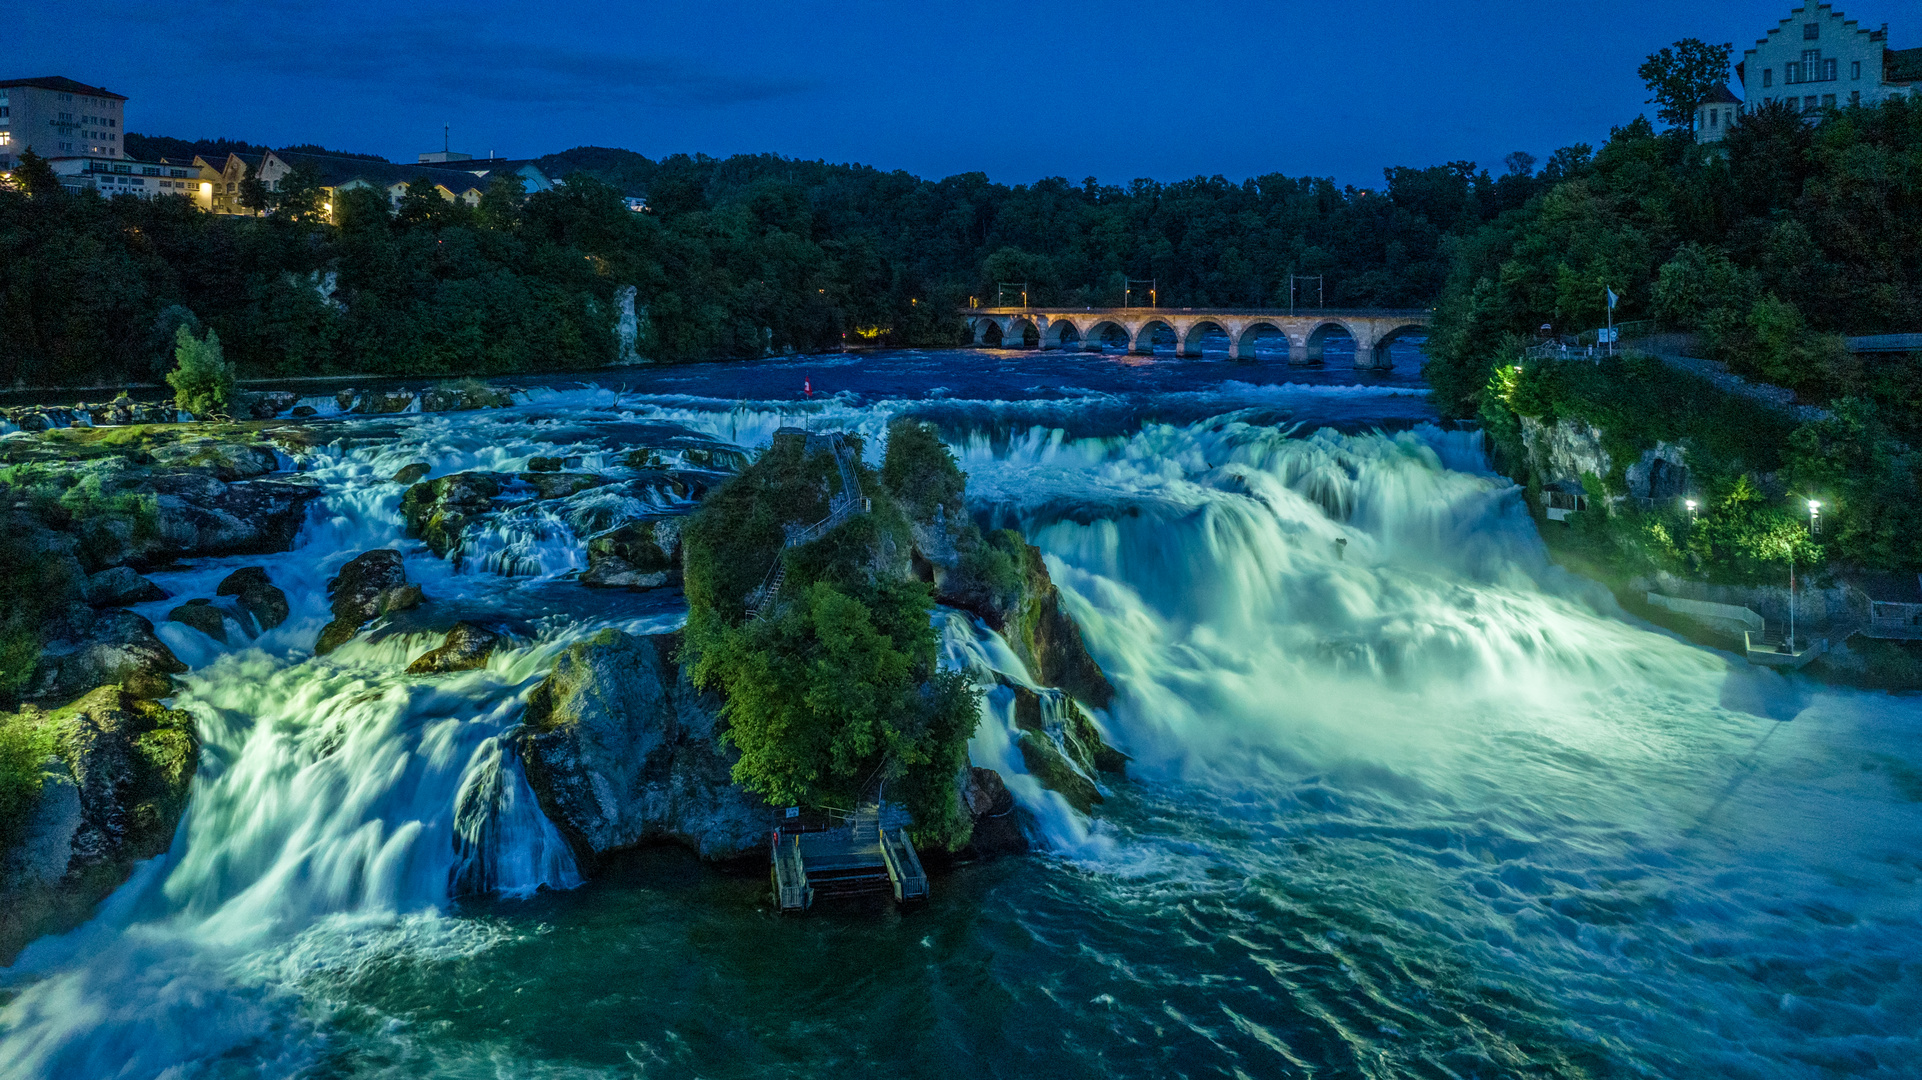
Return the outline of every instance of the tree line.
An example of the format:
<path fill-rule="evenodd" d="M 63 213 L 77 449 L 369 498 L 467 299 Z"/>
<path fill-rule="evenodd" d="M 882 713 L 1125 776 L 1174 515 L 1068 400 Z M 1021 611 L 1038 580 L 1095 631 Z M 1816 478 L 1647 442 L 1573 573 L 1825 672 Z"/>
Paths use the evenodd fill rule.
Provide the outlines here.
<path fill-rule="evenodd" d="M 1022 282 L 1035 303 L 1118 305 L 1130 279 L 1153 278 L 1164 306 L 1256 306 L 1287 303 L 1288 274 L 1324 274 L 1329 306 L 1428 306 L 1450 274 L 1452 244 L 1529 203 L 1571 164 L 1559 158 L 1537 173 L 1526 154 L 1513 155 L 1499 178 L 1469 162 L 1387 169 L 1381 191 L 1274 174 L 1236 183 L 1217 177 L 1116 186 L 1054 178 L 1010 187 L 973 172 L 932 182 L 901 172 L 765 156 L 647 158 L 627 151 L 582 148 L 540 161 L 564 186 L 525 196 L 514 177 L 497 178 L 477 207 L 443 201 L 424 183 L 409 189 L 396 211 L 377 190 L 346 191 L 324 208 L 317 177 L 296 173 L 271 192 L 250 177 L 244 197 L 261 217 L 205 215 L 184 199 L 69 194 L 42 162 L 30 161 L 0 191 L 0 303 L 10 331 L 0 338 L 0 386 L 73 386 L 156 381 L 172 366 L 178 331 L 215 332 L 240 378 L 319 374 L 479 374 L 600 367 L 615 360 L 619 290 L 636 288 L 642 357 L 670 363 L 832 349 L 851 339 L 912 346 L 956 344 L 963 305 L 992 302 L 998 282 Z M 622 198 L 644 193 L 649 212 L 630 212 Z"/>

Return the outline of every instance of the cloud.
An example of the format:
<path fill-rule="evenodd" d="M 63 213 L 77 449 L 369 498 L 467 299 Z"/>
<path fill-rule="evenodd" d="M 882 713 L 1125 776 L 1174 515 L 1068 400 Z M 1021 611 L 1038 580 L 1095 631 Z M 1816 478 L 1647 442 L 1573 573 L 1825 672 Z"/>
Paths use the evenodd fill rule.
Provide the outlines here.
<path fill-rule="evenodd" d="M 623 35 L 617 30 L 596 34 L 596 47 L 579 48 L 526 38 L 527 14 L 509 37 L 470 12 L 411 13 L 403 25 L 376 17 L 348 18 L 338 5 L 254 4 L 231 19 L 212 17 L 205 10 L 177 19 L 166 4 L 147 8 L 139 19 L 161 35 L 177 37 L 181 51 L 195 56 L 193 63 L 261 75 L 356 83 L 357 88 L 387 87 L 397 95 L 428 93 L 442 99 L 577 105 L 637 105 L 672 108 L 716 108 L 786 98 L 819 89 L 819 79 L 758 72 L 732 71 L 640 48 L 630 52 L 609 46 Z M 577 21 L 557 12 L 548 29 L 559 33 L 583 32 Z"/>

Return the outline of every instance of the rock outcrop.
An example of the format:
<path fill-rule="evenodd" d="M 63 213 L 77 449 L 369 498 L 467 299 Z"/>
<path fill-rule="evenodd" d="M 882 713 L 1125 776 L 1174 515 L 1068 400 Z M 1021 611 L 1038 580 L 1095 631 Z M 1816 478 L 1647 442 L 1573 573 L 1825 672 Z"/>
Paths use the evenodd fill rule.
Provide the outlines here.
<path fill-rule="evenodd" d="M 439 647 L 415 659 L 406 670 L 411 674 L 437 674 L 475 669 L 485 666 L 488 658 L 502 641 L 501 635 L 482 627 L 466 622 L 459 622 L 450 630 Z"/>
<path fill-rule="evenodd" d="M 1048 788 L 1062 794 L 1074 808 L 1086 814 L 1104 799 L 1095 778 L 1099 772 L 1118 773 L 1124 771 L 1127 757 L 1106 744 L 1090 716 L 1070 696 L 1054 691 L 1037 692 L 1021 686 L 1010 686 L 1015 698 L 1014 718 L 1020 733 L 1018 746 L 1027 771 Z"/>
<path fill-rule="evenodd" d="M 669 517 L 631 521 L 591 538 L 587 545 L 588 567 L 580 579 L 582 585 L 598 588 L 650 589 L 681 583 L 681 519 Z"/>
<path fill-rule="evenodd" d="M 50 641 L 43 647 L 25 697 L 35 700 L 66 701 L 106 684 L 118 684 L 129 694 L 145 700 L 169 696 L 174 692 L 170 676 L 189 670 L 155 634 L 151 621 L 126 610 L 111 610 L 84 618 L 79 612 L 68 615 L 67 636 Z"/>
<path fill-rule="evenodd" d="M 465 472 L 415 484 L 404 495 L 401 509 L 409 535 L 423 540 L 439 556 L 445 558 L 458 550 L 465 527 L 490 511 L 503 486 L 499 475 L 487 472 Z"/>
<path fill-rule="evenodd" d="M 323 628 L 316 645 L 316 655 L 325 655 L 356 635 L 366 622 L 381 615 L 418 606 L 423 598 L 420 586 L 407 582 L 401 554 L 393 549 L 381 548 L 362 553 L 343 566 L 339 575 L 328 583 L 333 619 Z"/>
<path fill-rule="evenodd" d="M 965 772 L 962 782 L 962 800 L 971 818 L 972 832 L 966 851 L 978 857 L 1026 853 L 1030 846 L 1023 828 L 1023 816 L 1013 795 L 998 772 L 991 769 L 971 766 Z"/>
<path fill-rule="evenodd" d="M 181 623 L 198 630 L 223 643 L 227 642 L 224 613 L 205 598 L 197 598 L 173 609 L 169 614 L 168 621 Z"/>
<path fill-rule="evenodd" d="M 98 902 L 125 880 L 134 863 L 164 852 L 185 809 L 199 747 L 190 713 L 164 708 L 116 686 L 104 686 L 53 714 L 31 710 L 0 718 L 0 723 L 52 746 L 54 753 L 44 764 L 45 778 L 21 821 L 0 823 L 0 962 L 8 964 L 21 947 L 33 938 L 77 926 Z"/>
<path fill-rule="evenodd" d="M 143 577 L 130 567 L 116 566 L 89 576 L 86 585 L 86 600 L 95 607 L 123 607 L 165 599 L 168 594 L 157 584 Z"/>
<path fill-rule="evenodd" d="M 216 590 L 216 596 L 235 596 L 241 611 L 252 618 L 261 632 L 280 626 L 290 615 L 290 605 L 284 591 L 272 584 L 263 567 L 253 566 L 236 570 L 221 582 Z"/>
<path fill-rule="evenodd" d="M 733 755 L 721 747 L 715 701 L 698 693 L 674 664 L 675 635 L 640 637 L 610 629 L 569 649 L 530 696 L 519 741 L 526 776 L 544 811 L 566 836 L 582 864 L 589 867 L 611 852 L 661 840 L 686 844 L 708 859 L 729 859 L 759 850 L 775 823 L 772 809 L 731 782 Z"/>
<path fill-rule="evenodd" d="M 431 466 L 425 462 L 415 462 L 404 466 L 391 477 L 391 482 L 404 486 L 411 486 L 421 481 L 431 470 Z"/>

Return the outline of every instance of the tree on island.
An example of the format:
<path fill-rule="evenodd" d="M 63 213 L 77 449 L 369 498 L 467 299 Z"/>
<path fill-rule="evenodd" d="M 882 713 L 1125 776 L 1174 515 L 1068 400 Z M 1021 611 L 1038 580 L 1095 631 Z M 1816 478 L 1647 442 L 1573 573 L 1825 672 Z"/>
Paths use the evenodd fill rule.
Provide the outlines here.
<path fill-rule="evenodd" d="M 1730 42 L 1714 47 L 1696 38 L 1685 38 L 1648 56 L 1636 71 L 1652 94 L 1647 103 L 1658 105 L 1657 118 L 1675 128 L 1687 128 L 1692 126 L 1696 109 L 1716 89 L 1726 84 L 1732 48 Z"/>
<path fill-rule="evenodd" d="M 176 332 L 176 368 L 165 377 L 176 392 L 176 408 L 198 415 L 224 412 L 232 402 L 235 383 L 234 368 L 224 357 L 217 333 L 210 330 L 204 340 L 196 338 L 186 325 L 181 325 Z"/>

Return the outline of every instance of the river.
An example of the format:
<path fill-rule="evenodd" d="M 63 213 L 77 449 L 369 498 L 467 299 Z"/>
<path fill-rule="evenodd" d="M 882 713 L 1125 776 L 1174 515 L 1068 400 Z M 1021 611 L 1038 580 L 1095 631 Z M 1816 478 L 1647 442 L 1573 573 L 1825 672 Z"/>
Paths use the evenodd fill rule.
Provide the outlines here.
<path fill-rule="evenodd" d="M 233 647 L 165 622 L 160 633 L 193 668 L 174 704 L 197 715 L 205 749 L 190 808 L 169 853 L 147 863 L 79 931 L 34 943 L 0 978 L 0 1077 L 957 1077 L 1805 1077 L 1918 1075 L 1922 1049 L 1922 709 L 1914 698 L 1837 689 L 1756 670 L 1624 616 L 1604 591 L 1551 565 L 1515 487 L 1489 470 L 1478 434 L 1440 426 L 1406 355 L 1399 374 L 1119 356 L 908 351 L 655 370 L 533 388 L 510 410 L 323 421 L 339 438 L 295 463 L 325 490 L 291 553 L 205 562 L 154 578 L 176 596 L 206 595 L 235 566 L 263 562 L 294 604 L 287 624 Z M 459 571 L 402 537 L 396 469 L 423 460 L 439 475 L 559 454 L 611 469 L 629 450 L 696 434 L 755 450 L 785 420 L 863 431 L 876 462 L 887 420 L 903 412 L 933 420 L 961 459 L 980 520 L 1019 527 L 1039 547 L 1119 696 L 1100 724 L 1134 762 L 1090 818 L 1024 777 L 1008 746 L 1006 701 L 990 696 L 970 752 L 1008 773 L 1047 850 L 936 875 L 928 908 L 825 907 L 797 920 L 771 913 L 765 874 L 711 869 L 675 848 L 638 852 L 586 883 L 501 742 L 560 649 L 606 624 L 659 632 L 681 620 L 678 595 L 592 593 L 566 578 L 586 562 L 575 528 L 611 513 L 686 505 L 669 490 L 608 507 L 600 494 L 503 515 Z M 361 549 L 398 545 L 431 610 L 314 659 L 328 576 Z M 439 640 L 423 627 L 452 611 L 507 621 L 523 636 L 481 670 L 424 679 L 401 670 Z M 1008 668 L 1013 659 L 991 633 L 956 613 L 939 613 L 947 663 Z M 478 785 L 499 792 L 485 841 L 455 808 Z M 449 887 L 480 860 L 495 892 L 455 901 Z M 159 623 L 173 600 L 139 609 Z"/>

